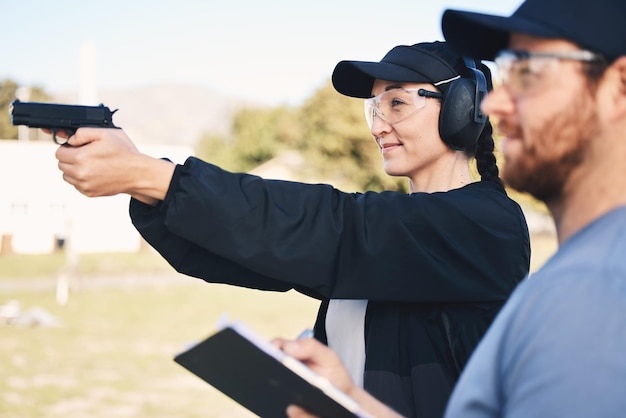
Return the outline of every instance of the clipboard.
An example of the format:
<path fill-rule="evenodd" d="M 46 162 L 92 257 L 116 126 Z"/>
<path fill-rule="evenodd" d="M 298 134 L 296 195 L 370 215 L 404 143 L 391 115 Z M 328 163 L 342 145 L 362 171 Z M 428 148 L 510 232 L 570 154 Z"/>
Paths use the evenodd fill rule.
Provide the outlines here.
<path fill-rule="evenodd" d="M 370 415 L 361 410 L 357 402 L 335 387 L 325 378 L 317 374 L 300 361 L 286 354 L 240 322 L 224 325 L 207 338 L 175 356 L 174 361 L 260 417 L 286 417 L 286 407 L 291 404 L 296 404 L 321 417 L 346 418 L 371 418 Z"/>

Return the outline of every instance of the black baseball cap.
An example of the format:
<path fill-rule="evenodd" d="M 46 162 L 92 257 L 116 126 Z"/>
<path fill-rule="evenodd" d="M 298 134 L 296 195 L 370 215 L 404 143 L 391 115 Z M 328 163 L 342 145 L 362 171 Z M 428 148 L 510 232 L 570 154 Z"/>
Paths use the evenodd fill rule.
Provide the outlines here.
<path fill-rule="evenodd" d="M 436 42 L 421 43 L 409 46 L 405 45 L 396 46 L 383 57 L 380 62 L 360 61 L 342 61 L 337 64 L 332 75 L 332 82 L 334 87 L 338 92 L 347 96 L 359 98 L 371 98 L 371 90 L 376 79 L 407 83 L 426 83 L 433 84 L 439 88 L 445 93 L 448 82 L 460 77 L 459 73 L 447 62 L 436 54 L 444 50 L 450 51 L 453 55 L 457 56 L 445 42 L 436 41 Z"/>
<path fill-rule="evenodd" d="M 499 16 L 456 10 L 445 10 L 442 19 L 442 30 L 447 43 L 459 52 L 477 59 L 493 60 L 496 54 L 507 47 L 511 32 L 540 37 L 563 39 L 576 43 L 579 47 L 601 54 L 610 62 L 621 56 L 626 54 L 626 0 L 527 0 L 509 17 Z"/>

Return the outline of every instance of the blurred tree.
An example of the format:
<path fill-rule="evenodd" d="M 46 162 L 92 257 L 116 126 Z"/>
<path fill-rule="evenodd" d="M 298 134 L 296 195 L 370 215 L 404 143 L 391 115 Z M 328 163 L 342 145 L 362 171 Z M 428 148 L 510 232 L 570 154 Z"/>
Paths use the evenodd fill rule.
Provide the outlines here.
<path fill-rule="evenodd" d="M 241 164 L 241 169 L 246 170 L 252 169 L 262 163 L 267 161 L 276 156 L 277 152 L 288 147 L 295 142 L 295 137 L 299 136 L 299 125 L 292 109 L 285 107 L 278 107 L 271 109 L 245 109 L 236 115 L 233 122 L 233 132 L 236 138 L 236 147 L 240 156 Z"/>
<path fill-rule="evenodd" d="M 204 133 L 201 137 L 196 146 L 195 155 L 199 158 L 218 165 L 223 168 L 232 171 L 238 171 L 233 168 L 238 165 L 235 161 L 237 157 L 236 153 L 234 151 L 233 143 L 226 138 L 210 133 Z"/>
<path fill-rule="evenodd" d="M 11 125 L 9 111 L 10 104 L 16 97 L 16 93 L 19 87 L 18 84 L 11 80 L 0 81 L 0 139 L 17 139 L 18 131 L 17 127 Z M 31 87 L 29 93 L 29 101 L 49 101 L 50 97 L 42 88 L 36 87 Z M 38 137 L 37 132 L 31 133 L 30 137 L 34 138 Z M 34 129 L 30 131 L 39 131 Z"/>
<path fill-rule="evenodd" d="M 282 150 L 294 147 L 300 134 L 300 126 L 297 120 L 297 112 L 293 109 L 285 107 L 275 108 L 244 108 L 235 115 L 232 124 L 232 136 L 230 140 L 206 133 L 199 142 L 197 150 L 198 157 L 217 164 L 231 171 L 248 171 L 274 157 Z"/>
<path fill-rule="evenodd" d="M 10 121 L 9 108 L 10 104 L 15 98 L 15 93 L 18 87 L 17 84 L 10 80 L 5 80 L 0 83 L 0 139 L 17 139 L 17 127 L 11 125 Z"/>

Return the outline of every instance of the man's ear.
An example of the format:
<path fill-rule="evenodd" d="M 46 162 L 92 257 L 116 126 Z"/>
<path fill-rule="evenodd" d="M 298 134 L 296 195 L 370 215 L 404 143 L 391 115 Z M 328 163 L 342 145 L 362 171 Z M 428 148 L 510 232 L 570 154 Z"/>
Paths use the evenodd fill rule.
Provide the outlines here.
<path fill-rule="evenodd" d="M 619 72 L 620 80 L 621 84 L 620 91 L 621 93 L 626 95 L 626 56 L 622 56 L 616 60 L 613 65 L 615 65 Z"/>
<path fill-rule="evenodd" d="M 626 124 L 626 56 L 622 56 L 617 59 L 606 69 L 599 82 L 596 92 L 596 98 L 600 107 L 599 111 L 603 119 L 613 125 L 617 122 L 621 124 Z"/>
<path fill-rule="evenodd" d="M 610 75 L 611 81 L 611 87 L 614 93 L 613 98 L 614 103 L 613 104 L 617 117 L 626 119 L 626 56 L 621 56 L 610 65 L 609 70 L 612 74 Z"/>

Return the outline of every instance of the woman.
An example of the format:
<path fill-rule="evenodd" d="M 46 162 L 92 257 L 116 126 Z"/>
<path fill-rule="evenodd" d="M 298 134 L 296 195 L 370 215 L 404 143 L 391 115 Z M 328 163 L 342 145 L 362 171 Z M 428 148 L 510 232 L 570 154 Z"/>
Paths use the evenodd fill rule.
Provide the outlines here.
<path fill-rule="evenodd" d="M 65 180 L 90 197 L 126 193 L 132 196 L 130 213 L 137 230 L 177 271 L 212 282 L 276 291 L 293 289 L 321 300 L 314 336 L 337 350 L 356 382 L 405 416 L 441 416 L 454 383 L 470 354 L 513 288 L 528 273 L 530 252 L 528 230 L 520 207 L 506 196 L 495 162 L 490 125 L 478 111 L 478 103 L 490 82 L 488 69 L 477 70 L 451 51 L 443 42 L 394 47 L 379 63 L 340 62 L 335 69 L 332 82 L 339 93 L 366 98 L 366 115 L 388 174 L 408 177 L 411 193 L 344 193 L 330 186 L 266 180 L 251 175 L 231 173 L 192 157 L 181 166 L 140 154 L 122 130 L 81 128 L 68 142 L 75 147 L 60 147 L 56 153 Z M 481 180 L 473 183 L 469 168 L 469 158 L 475 155 Z"/>

